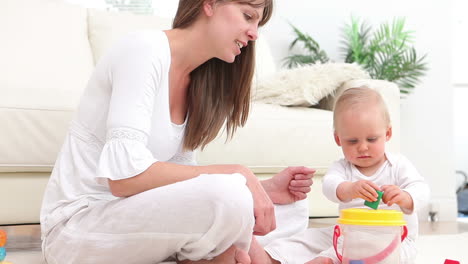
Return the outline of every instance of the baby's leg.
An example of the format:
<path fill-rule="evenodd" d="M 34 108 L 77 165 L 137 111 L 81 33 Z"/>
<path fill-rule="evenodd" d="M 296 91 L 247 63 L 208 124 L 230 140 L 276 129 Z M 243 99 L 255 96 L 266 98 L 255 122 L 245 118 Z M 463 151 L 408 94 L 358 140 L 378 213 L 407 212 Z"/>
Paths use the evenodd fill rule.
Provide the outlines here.
<path fill-rule="evenodd" d="M 417 249 L 415 241 L 411 238 L 407 237 L 403 242 L 400 247 L 400 263 L 403 264 L 407 264 L 414 263 L 415 260 L 417 255 Z"/>
<path fill-rule="evenodd" d="M 251 264 L 251 261 L 249 255 L 244 251 L 234 246 L 231 246 L 231 247 L 220 255 L 211 260 L 205 260 L 193 261 L 189 260 L 177 261 L 178 264 Z"/>
<path fill-rule="evenodd" d="M 328 255 L 322 255 L 321 253 L 328 250 L 333 247 L 333 226 L 329 227 L 321 228 L 310 228 L 300 233 L 288 238 L 278 239 L 267 245 L 265 249 L 271 257 L 279 261 L 279 263 L 305 263 L 321 256 L 326 257 L 331 257 Z"/>
<path fill-rule="evenodd" d="M 253 235 L 249 251 L 249 255 L 253 264 L 280 264 L 280 262 L 272 258 L 271 257 L 264 249 L 256 239 Z"/>

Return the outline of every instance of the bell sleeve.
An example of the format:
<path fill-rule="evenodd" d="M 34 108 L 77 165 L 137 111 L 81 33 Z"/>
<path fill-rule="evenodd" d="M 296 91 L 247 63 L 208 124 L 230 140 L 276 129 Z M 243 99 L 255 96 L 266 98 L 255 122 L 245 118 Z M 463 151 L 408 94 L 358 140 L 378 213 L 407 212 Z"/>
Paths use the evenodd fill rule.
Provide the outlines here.
<path fill-rule="evenodd" d="M 132 177 L 141 173 L 157 161 L 147 147 L 150 130 L 155 98 L 161 81 L 161 71 L 162 67 L 154 51 L 154 45 L 138 35 L 126 37 L 113 51 L 108 70 L 108 76 L 112 88 L 106 127 L 106 141 L 99 158 L 97 177 L 98 182 L 106 184 L 108 179 L 119 180 Z"/>

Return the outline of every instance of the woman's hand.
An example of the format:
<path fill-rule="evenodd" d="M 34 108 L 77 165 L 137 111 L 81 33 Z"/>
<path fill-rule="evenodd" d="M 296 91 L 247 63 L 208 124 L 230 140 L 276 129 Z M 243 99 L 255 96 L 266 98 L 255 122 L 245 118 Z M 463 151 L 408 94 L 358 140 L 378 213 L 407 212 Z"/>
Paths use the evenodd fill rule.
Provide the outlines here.
<path fill-rule="evenodd" d="M 312 178 L 316 170 L 301 166 L 299 167 L 289 167 L 277 174 L 273 178 L 266 180 L 262 181 L 262 185 L 272 201 L 276 204 L 289 204 L 307 198 L 307 193 L 310 192 L 312 183 L 313 183 Z"/>
<path fill-rule="evenodd" d="M 254 235 L 265 235 L 277 228 L 276 227 L 276 220 L 274 211 L 274 207 L 273 203 L 256 176 L 254 175 L 252 171 L 245 167 L 241 166 L 240 172 L 247 180 L 247 186 L 252 194 L 254 205 L 254 216 L 255 218 Z"/>

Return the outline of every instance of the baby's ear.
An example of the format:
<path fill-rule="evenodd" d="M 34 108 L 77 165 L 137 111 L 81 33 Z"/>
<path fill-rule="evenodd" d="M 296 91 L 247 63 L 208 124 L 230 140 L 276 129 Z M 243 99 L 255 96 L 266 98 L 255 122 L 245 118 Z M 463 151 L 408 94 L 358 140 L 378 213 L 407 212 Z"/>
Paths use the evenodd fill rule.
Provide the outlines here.
<path fill-rule="evenodd" d="M 386 135 L 386 141 L 389 141 L 391 139 L 392 135 L 392 126 L 390 126 L 387 128 Z"/>
<path fill-rule="evenodd" d="M 341 147 L 341 144 L 340 139 L 335 130 L 334 132 L 334 138 L 337 145 Z"/>

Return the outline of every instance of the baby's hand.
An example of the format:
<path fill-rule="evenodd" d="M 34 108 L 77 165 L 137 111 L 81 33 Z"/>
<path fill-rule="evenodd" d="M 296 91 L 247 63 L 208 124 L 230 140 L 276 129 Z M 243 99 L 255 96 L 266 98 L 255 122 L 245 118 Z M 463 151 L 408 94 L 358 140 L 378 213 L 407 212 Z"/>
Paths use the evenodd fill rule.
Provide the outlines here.
<path fill-rule="evenodd" d="M 368 201 L 372 202 L 377 201 L 378 195 L 379 194 L 375 191 L 377 190 L 381 190 L 379 186 L 370 181 L 364 180 L 360 180 L 356 182 L 354 182 L 351 186 L 351 191 L 353 199 L 357 198 L 361 198 L 367 201 Z"/>
<path fill-rule="evenodd" d="M 391 206 L 395 204 L 399 205 L 402 209 L 407 209 L 411 211 L 412 211 L 413 204 L 411 196 L 405 191 L 401 190 L 398 186 L 394 185 L 383 185 L 381 189 L 385 192 L 384 193 L 382 198 L 383 202 L 389 206 Z"/>

